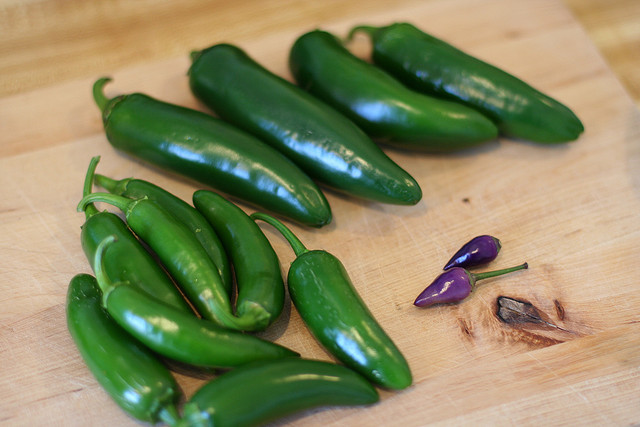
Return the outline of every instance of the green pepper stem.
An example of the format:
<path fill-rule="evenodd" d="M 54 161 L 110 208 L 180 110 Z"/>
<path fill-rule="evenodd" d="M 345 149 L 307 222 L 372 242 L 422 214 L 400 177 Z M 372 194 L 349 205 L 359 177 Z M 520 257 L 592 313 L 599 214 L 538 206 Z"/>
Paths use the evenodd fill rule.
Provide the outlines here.
<path fill-rule="evenodd" d="M 161 421 L 170 426 L 177 426 L 180 419 L 180 416 L 176 407 L 172 404 L 162 407 L 158 413 L 158 417 Z"/>
<path fill-rule="evenodd" d="M 271 225 L 279 231 L 288 242 L 292 248 L 296 256 L 299 256 L 308 251 L 308 250 L 292 231 L 287 227 L 280 221 L 273 217 L 264 213 L 256 212 L 250 215 L 252 219 L 257 220 L 261 220 Z"/>
<path fill-rule="evenodd" d="M 128 184 L 133 178 L 127 178 L 120 180 L 116 180 L 106 176 L 99 174 L 95 174 L 94 181 L 96 184 L 105 189 L 110 193 L 119 195 L 123 195 L 126 190 Z"/>
<path fill-rule="evenodd" d="M 103 91 L 104 85 L 112 80 L 110 77 L 102 77 L 95 82 L 93 86 L 93 96 L 96 103 L 102 112 L 104 111 L 108 104 L 110 99 L 105 96 Z"/>
<path fill-rule="evenodd" d="M 525 262 L 521 265 L 509 268 L 493 271 L 478 273 L 470 273 L 474 280 L 476 281 L 485 279 L 510 273 L 518 270 L 527 269 L 529 264 Z"/>
<path fill-rule="evenodd" d="M 357 32 L 364 32 L 370 37 L 372 37 L 374 32 L 379 29 L 378 28 L 378 27 L 367 25 L 360 25 L 351 29 L 348 34 L 346 38 L 347 43 L 348 42 L 352 40 L 354 36 Z"/>
<path fill-rule="evenodd" d="M 114 235 L 109 235 L 99 242 L 94 257 L 94 269 L 96 280 L 102 292 L 102 304 L 106 309 L 106 304 L 109 293 L 114 289 L 115 285 L 111 282 L 106 273 L 104 263 L 104 253 L 109 246 L 117 241 L 117 237 Z"/>
<path fill-rule="evenodd" d="M 96 202 L 104 202 L 112 205 L 118 208 L 124 212 L 126 217 L 135 204 L 136 204 L 137 200 L 132 200 L 122 196 L 108 193 L 103 193 L 93 193 L 86 196 L 79 202 L 77 209 L 79 212 L 83 211 L 88 204 Z"/>
<path fill-rule="evenodd" d="M 97 165 L 100 160 L 100 156 L 96 156 L 91 159 L 85 178 L 83 190 L 83 197 L 87 196 L 92 193 L 92 187 L 93 179 Z M 88 219 L 99 212 L 93 203 L 88 203 L 90 204 L 85 205 L 83 209 L 85 213 L 86 219 Z"/>

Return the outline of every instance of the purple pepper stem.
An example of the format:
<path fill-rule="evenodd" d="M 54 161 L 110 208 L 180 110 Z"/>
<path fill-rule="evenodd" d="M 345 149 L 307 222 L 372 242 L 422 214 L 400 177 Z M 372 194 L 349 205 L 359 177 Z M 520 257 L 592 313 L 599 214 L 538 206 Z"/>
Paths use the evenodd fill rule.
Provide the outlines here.
<path fill-rule="evenodd" d="M 528 264 L 524 263 L 518 266 L 499 270 L 480 273 L 471 273 L 465 269 L 460 267 L 454 267 L 441 273 L 428 287 L 421 292 L 414 302 L 415 306 L 424 307 L 437 304 L 460 302 L 470 295 L 475 286 L 477 281 L 513 272 L 519 270 L 528 268 Z"/>

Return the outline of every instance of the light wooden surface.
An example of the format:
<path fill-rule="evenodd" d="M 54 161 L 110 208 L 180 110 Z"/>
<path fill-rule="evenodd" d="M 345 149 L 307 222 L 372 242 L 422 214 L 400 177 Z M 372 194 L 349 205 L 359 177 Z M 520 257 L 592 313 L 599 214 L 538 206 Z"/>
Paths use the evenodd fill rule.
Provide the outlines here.
<path fill-rule="evenodd" d="M 296 36 L 317 26 L 342 34 L 353 24 L 408 20 L 480 57 L 502 67 L 569 105 L 583 121 L 587 130 L 580 140 L 560 148 L 501 139 L 477 150 L 450 156 L 417 155 L 387 148 L 388 154 L 417 178 L 425 198 L 414 208 L 360 202 L 326 191 L 336 220 L 320 231 L 293 227 L 308 246 L 327 249 L 342 259 L 362 297 L 405 354 L 414 372 L 415 384 L 403 392 L 381 391 L 382 402 L 368 408 L 325 408 L 282 420 L 283 425 L 625 425 L 640 424 L 640 298 L 638 294 L 640 225 L 640 121 L 636 75 L 626 74 L 625 57 L 611 41 L 619 31 L 621 43 L 637 41 L 637 2 L 589 2 L 552 0 L 307 2 L 289 0 L 232 2 L 187 0 L 180 2 L 110 0 L 101 2 L 32 1 L 0 3 L 0 122 L 2 129 L 0 152 L 0 424 L 4 425 L 136 425 L 102 391 L 83 364 L 66 330 L 64 304 L 67 282 L 77 272 L 90 272 L 78 240 L 83 217 L 75 211 L 90 156 L 101 154 L 99 172 L 116 177 L 136 176 L 156 183 L 187 199 L 199 185 L 160 171 L 114 151 L 106 141 L 89 89 L 95 78 L 107 73 L 115 77 L 107 93 L 138 91 L 172 102 L 201 109 L 189 92 L 185 76 L 188 51 L 222 41 L 236 42 L 272 71 L 287 77 L 286 54 Z M 420 310 L 410 304 L 455 250 L 472 236 L 486 233 L 500 237 L 504 248 L 492 267 L 504 267 L 528 261 L 531 269 L 506 277 L 487 281 L 463 304 Z M 503 324 L 495 316 L 496 298 L 500 295 L 529 300 L 563 330 L 527 325 L 516 327 Z M 292 307 L 265 335 L 310 357 L 330 359 L 309 335 Z M 293 253 L 277 235 L 265 227 L 286 271 Z M 186 396 L 191 396 L 204 380 L 181 372 L 176 374 Z M 353 48 L 363 53 L 367 46 L 361 38 Z"/>

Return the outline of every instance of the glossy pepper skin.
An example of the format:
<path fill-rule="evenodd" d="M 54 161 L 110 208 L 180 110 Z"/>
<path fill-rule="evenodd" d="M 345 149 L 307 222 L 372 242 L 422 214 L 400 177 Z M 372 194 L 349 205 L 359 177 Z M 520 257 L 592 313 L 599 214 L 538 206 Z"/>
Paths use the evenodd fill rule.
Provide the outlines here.
<path fill-rule="evenodd" d="M 123 283 L 130 283 L 153 295 L 168 304 L 186 313 L 194 315 L 192 308 L 188 304 L 175 284 L 117 214 L 106 211 L 98 211 L 94 204 L 88 204 L 83 207 L 86 218 L 81 230 L 81 242 L 83 250 L 90 264 L 95 272 L 94 259 L 98 244 L 105 238 L 112 235 L 117 236 L 117 241 L 105 257 L 105 267 L 113 280 Z M 86 175 L 83 196 L 91 195 L 93 178 L 99 159 L 99 155 L 92 158 Z"/>
<path fill-rule="evenodd" d="M 68 330 L 86 365 L 103 388 L 124 411 L 139 420 L 153 424 L 162 421 L 169 425 L 176 425 L 179 418 L 176 406 L 181 394 L 179 387 L 169 371 L 150 350 L 140 343 L 114 322 L 101 305 L 101 292 L 94 277 L 87 274 L 78 274 L 70 281 L 66 301 L 66 315 Z"/>
<path fill-rule="evenodd" d="M 275 321 L 281 313 L 284 305 L 285 290 L 278 258 L 270 243 L 258 225 L 240 208 L 220 195 L 207 190 L 198 190 L 193 195 L 193 203 L 197 210 L 205 217 L 221 240 L 225 250 L 229 255 L 234 269 L 238 293 L 236 303 L 236 314 L 241 317 L 248 313 L 257 321 L 250 330 L 262 330 Z"/>
<path fill-rule="evenodd" d="M 434 152 L 450 152 L 473 146 L 496 138 L 498 134 L 497 128 L 488 118 L 471 108 L 449 101 L 424 95 L 410 89 L 383 70 L 353 55 L 334 35 L 324 31 L 316 30 L 304 34 L 296 40 L 290 52 L 289 61 L 290 70 L 300 86 L 346 115 L 373 138 L 391 145 Z"/>
<path fill-rule="evenodd" d="M 286 157 L 258 139 L 220 120 L 201 112 L 160 101 L 139 93 L 118 96 L 112 99 L 106 98 L 102 92 L 103 86 L 111 79 L 103 78 L 96 81 L 93 88 L 94 98 L 102 113 L 104 127 L 107 138 L 113 147 L 152 164 L 188 177 L 252 204 L 309 226 L 320 227 L 331 222 L 331 211 L 326 198 L 314 182 Z"/>
<path fill-rule="evenodd" d="M 419 295 L 414 302 L 414 305 L 421 307 L 426 307 L 437 304 L 442 304 L 460 302 L 469 296 L 476 285 L 477 281 L 492 277 L 498 276 L 519 270 L 528 268 L 528 264 L 526 263 L 518 266 L 495 271 L 479 273 L 472 273 L 461 267 L 453 267 L 443 272 L 424 290 Z"/>
<path fill-rule="evenodd" d="M 270 72 L 255 61 L 239 48 L 226 44 L 220 44 L 196 53 L 189 74 L 192 93 L 220 117 L 253 134 L 274 147 L 291 159 L 314 179 L 323 184 L 353 196 L 380 202 L 405 205 L 415 205 L 422 197 L 420 187 L 408 173 L 395 163 L 360 129 L 343 115 L 292 83 Z"/>
<path fill-rule="evenodd" d="M 482 61 L 422 31 L 409 23 L 395 23 L 384 27 L 358 26 L 351 33 L 363 31 L 370 35 L 373 43 L 372 57 L 375 64 L 384 69 L 415 90 L 461 103 L 476 109 L 491 119 L 504 136 L 551 144 L 576 140 L 584 129 L 580 120 L 568 107 L 542 93 L 516 77 L 492 65 Z"/>
<path fill-rule="evenodd" d="M 220 327 L 205 319 L 185 315 L 135 287 L 124 284 L 112 283 L 102 269 L 97 269 L 96 278 L 103 293 L 102 304 L 116 323 L 142 343 L 157 353 L 174 360 L 199 367 L 228 368 L 239 366 L 249 362 L 287 357 L 298 357 L 297 353 L 275 343 L 247 334 Z M 96 265 L 101 265 L 103 253 L 108 252 L 108 246 L 113 243 L 113 239 L 107 238 L 99 245 L 95 261 Z"/>
<path fill-rule="evenodd" d="M 151 199 L 132 200 L 121 196 L 108 193 L 92 193 L 81 200 L 77 208 L 81 211 L 87 203 L 106 202 L 122 210 L 129 226 L 153 251 L 199 313 L 203 317 L 231 329 L 244 330 L 256 321 L 251 312 L 242 318 L 234 317 L 228 295 L 219 275 L 217 268 L 193 233 L 183 224 L 175 219 L 168 211 Z M 262 313 L 256 313 L 259 317 Z"/>
<path fill-rule="evenodd" d="M 96 173 L 95 179 L 96 183 L 111 193 L 134 199 L 148 198 L 158 203 L 178 220 L 187 226 L 200 242 L 216 266 L 228 294 L 231 295 L 233 284 L 229 260 L 220 240 L 205 218 L 190 204 L 162 188 L 148 181 L 131 178 L 116 180 Z"/>
<path fill-rule="evenodd" d="M 286 416 L 322 406 L 340 406 L 369 405 L 375 403 L 380 399 L 374 387 L 361 376 L 346 367 L 322 361 L 305 359 L 284 359 L 275 361 L 261 362 L 244 366 L 225 373 L 201 387 L 184 406 L 184 414 L 179 426 L 244 427 L 262 425 Z"/>
<path fill-rule="evenodd" d="M 403 355 L 373 316 L 355 289 L 344 266 L 336 257 L 325 251 L 319 250 L 307 250 L 297 238 L 284 224 L 270 216 L 262 213 L 254 213 L 251 218 L 264 221 L 275 227 L 289 241 L 297 257 L 291 264 L 288 274 L 288 288 L 293 303 L 310 332 L 330 353 L 347 366 L 353 369 L 380 386 L 391 389 L 403 389 L 411 385 L 412 377 L 410 369 Z"/>
<path fill-rule="evenodd" d="M 452 257 L 442 269 L 446 270 L 453 267 L 458 267 L 467 268 L 488 263 L 495 260 L 501 248 L 501 242 L 495 237 L 488 235 L 482 235 L 473 238 L 462 246 Z"/>

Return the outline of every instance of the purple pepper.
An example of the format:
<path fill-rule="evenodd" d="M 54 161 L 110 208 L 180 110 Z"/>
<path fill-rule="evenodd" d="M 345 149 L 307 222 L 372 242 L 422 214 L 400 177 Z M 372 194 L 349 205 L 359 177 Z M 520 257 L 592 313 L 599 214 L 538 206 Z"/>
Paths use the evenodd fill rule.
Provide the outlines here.
<path fill-rule="evenodd" d="M 497 238 L 487 235 L 481 235 L 472 239 L 460 248 L 444 267 L 445 270 L 455 267 L 461 267 L 466 268 L 487 263 L 494 260 L 497 256 L 501 248 L 501 243 Z"/>
<path fill-rule="evenodd" d="M 424 307 L 436 304 L 459 302 L 465 299 L 471 292 L 475 286 L 477 281 L 509 273 L 515 271 L 528 268 L 528 264 L 524 263 L 518 266 L 500 270 L 480 273 L 472 273 L 461 267 L 454 267 L 447 270 L 440 274 L 414 301 L 414 305 Z"/>

